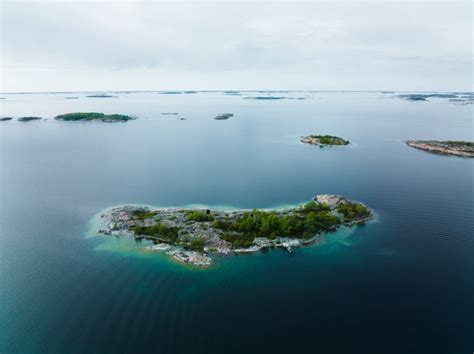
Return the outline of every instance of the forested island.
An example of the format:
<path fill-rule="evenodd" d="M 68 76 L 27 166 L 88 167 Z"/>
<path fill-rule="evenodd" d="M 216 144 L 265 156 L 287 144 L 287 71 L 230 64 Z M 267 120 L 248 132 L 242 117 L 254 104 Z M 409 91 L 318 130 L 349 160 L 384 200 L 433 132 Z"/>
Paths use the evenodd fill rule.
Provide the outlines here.
<path fill-rule="evenodd" d="M 22 117 L 18 118 L 18 121 L 23 122 L 28 122 L 37 120 L 41 120 L 44 119 L 40 117 L 28 116 L 26 117 Z"/>
<path fill-rule="evenodd" d="M 342 138 L 336 136 L 328 135 L 310 135 L 308 136 L 302 136 L 299 140 L 303 143 L 320 146 L 320 147 L 329 146 L 342 146 L 350 144 L 350 142 Z"/>
<path fill-rule="evenodd" d="M 56 120 L 69 121 L 91 121 L 114 122 L 123 122 L 128 121 L 134 119 L 133 117 L 127 115 L 117 114 L 112 114 L 108 115 L 103 113 L 93 112 L 77 112 L 73 113 L 70 113 L 59 115 L 55 117 Z"/>
<path fill-rule="evenodd" d="M 97 232 L 104 235 L 126 236 L 154 241 L 154 245 L 147 247 L 149 251 L 158 250 L 165 251 L 175 259 L 181 262 L 202 266 L 210 265 L 212 260 L 209 254 L 216 253 L 224 254 L 254 252 L 267 248 L 282 247 L 293 253 L 293 248 L 314 241 L 321 232 L 335 231 L 340 226 L 365 222 L 372 217 L 372 211 L 363 204 L 335 195 L 318 195 L 306 204 L 290 208 L 266 210 L 218 210 L 191 208 L 160 208 L 154 209 L 142 206 L 129 205 L 112 208 L 101 214 L 101 225 Z"/>
<path fill-rule="evenodd" d="M 448 155 L 454 155 L 464 157 L 474 157 L 474 143 L 466 141 L 447 141 L 425 140 L 409 140 L 405 142 L 408 146 L 422 150 L 434 153 Z"/>

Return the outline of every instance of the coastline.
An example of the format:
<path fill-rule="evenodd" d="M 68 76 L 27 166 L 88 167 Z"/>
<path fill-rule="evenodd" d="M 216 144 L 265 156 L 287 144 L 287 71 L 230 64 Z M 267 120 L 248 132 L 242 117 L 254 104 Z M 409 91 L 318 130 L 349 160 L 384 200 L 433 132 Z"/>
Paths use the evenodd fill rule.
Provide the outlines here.
<path fill-rule="evenodd" d="M 164 207 L 158 208 L 147 205 L 128 204 L 106 208 L 94 217 L 97 222 L 94 226 L 98 227 L 95 234 L 100 235 L 133 238 L 152 242 L 143 248 L 147 252 L 164 253 L 178 262 L 201 267 L 209 267 L 213 262 L 211 255 L 235 255 L 259 252 L 266 249 L 281 248 L 292 254 L 296 248 L 311 244 L 320 238 L 321 234 L 333 232 L 342 227 L 350 228 L 357 224 L 365 223 L 374 217 L 374 211 L 357 201 L 334 195 L 321 195 L 313 198 L 311 208 L 320 208 L 324 205 L 324 209 L 318 209 L 306 210 L 304 204 L 287 204 L 283 206 L 261 209 L 242 209 L 226 206 L 215 206 L 211 209 L 204 205 L 193 205 L 185 207 Z M 321 222 L 326 222 L 325 226 L 319 226 L 314 232 L 301 234 L 281 231 L 267 237 L 253 231 L 251 237 L 246 233 L 242 233 L 233 229 L 221 229 L 215 225 L 221 223 L 234 224 L 245 218 L 266 217 L 296 218 L 296 220 L 304 220 L 304 215 L 311 212 L 314 216 L 313 210 L 317 210 L 322 221 L 317 221 L 318 226 Z M 341 212 L 341 207 L 356 207 L 366 211 L 362 214 L 347 219 Z M 210 219 L 193 221 L 189 216 L 196 213 L 201 217 L 208 215 Z M 245 237 L 245 241 L 239 241 L 239 237 Z M 161 231 L 147 232 L 157 228 Z"/>

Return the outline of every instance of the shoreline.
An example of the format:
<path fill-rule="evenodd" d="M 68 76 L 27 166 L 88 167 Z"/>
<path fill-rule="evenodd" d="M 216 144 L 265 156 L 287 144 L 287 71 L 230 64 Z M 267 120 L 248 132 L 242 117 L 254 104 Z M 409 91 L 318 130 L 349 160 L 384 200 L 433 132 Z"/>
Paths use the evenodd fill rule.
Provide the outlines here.
<path fill-rule="evenodd" d="M 241 209 L 224 206 L 207 209 L 203 205 L 188 207 L 157 207 L 129 204 L 106 208 L 97 215 L 98 227 L 96 234 L 135 238 L 137 240 L 149 240 L 155 244 L 143 248 L 151 252 L 163 252 L 178 262 L 203 267 L 210 266 L 213 262 L 211 254 L 235 255 L 259 252 L 265 249 L 282 248 L 292 254 L 296 248 L 314 243 L 324 233 L 335 231 L 341 227 L 352 227 L 365 222 L 373 218 L 374 212 L 362 203 L 334 195 L 319 195 L 305 205 L 288 205 L 262 209 Z M 264 234 L 258 227 L 269 220 L 278 223 L 296 222 L 300 229 L 292 229 L 276 228 L 274 232 Z M 254 223 L 251 233 L 238 228 L 242 223 Z M 302 228 L 301 224 L 307 222 L 311 219 L 315 227 Z M 363 211 L 360 215 L 354 216 L 354 210 Z"/>
<path fill-rule="evenodd" d="M 403 142 L 408 146 L 416 149 L 421 150 L 435 154 L 449 156 L 455 156 L 469 158 L 474 158 L 474 147 L 471 142 L 455 141 L 448 141 L 426 140 L 407 140 Z"/>

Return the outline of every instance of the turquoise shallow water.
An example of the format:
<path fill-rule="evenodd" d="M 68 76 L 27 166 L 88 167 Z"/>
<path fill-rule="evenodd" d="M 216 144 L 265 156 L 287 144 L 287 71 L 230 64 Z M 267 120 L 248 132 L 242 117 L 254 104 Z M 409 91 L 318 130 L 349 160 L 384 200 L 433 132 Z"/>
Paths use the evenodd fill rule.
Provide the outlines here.
<path fill-rule="evenodd" d="M 85 98 L 81 92 L 78 100 L 64 100 L 69 94 L 4 94 L 0 104 L 4 115 L 42 115 L 47 121 L 24 123 L 13 121 L 0 123 L 0 193 L 0 352 L 111 352 L 210 353 L 273 352 L 456 353 L 472 351 L 474 326 L 473 241 L 473 160 L 433 155 L 404 146 L 403 139 L 472 139 L 472 106 L 454 105 L 440 98 L 425 102 L 410 102 L 379 93 L 342 93 L 336 92 L 284 93 L 289 96 L 306 96 L 305 100 L 256 101 L 213 91 L 188 95 L 164 95 L 157 93 L 122 93 L 111 99 Z M 376 220 L 363 226 L 327 234 L 321 242 L 289 254 L 281 250 L 236 257 L 220 257 L 214 266 L 204 271 L 178 265 L 163 256 L 147 253 L 131 240 L 88 237 L 94 215 L 107 207 L 129 203 L 165 206 L 216 205 L 239 208 L 265 208 L 298 203 L 322 193 L 337 193 L 363 202 L 378 212 Z M 138 115 L 141 119 L 123 124 L 79 123 L 55 122 L 52 116 L 71 111 L 95 111 Z M 297 143 L 300 135 L 319 132 L 344 136 L 354 144 L 344 149 L 321 149 Z M 236 115 L 225 122 L 211 119 L 221 112 L 232 112 Z M 185 122 L 160 112 L 179 112 Z"/>

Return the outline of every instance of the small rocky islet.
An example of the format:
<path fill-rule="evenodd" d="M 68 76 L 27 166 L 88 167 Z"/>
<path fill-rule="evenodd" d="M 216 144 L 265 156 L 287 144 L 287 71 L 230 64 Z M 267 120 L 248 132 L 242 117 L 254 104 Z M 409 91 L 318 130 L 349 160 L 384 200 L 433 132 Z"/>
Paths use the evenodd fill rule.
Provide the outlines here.
<path fill-rule="evenodd" d="M 474 142 L 462 141 L 448 141 L 426 140 L 408 140 L 404 142 L 411 147 L 429 152 L 445 155 L 453 155 L 463 157 L 474 157 Z"/>
<path fill-rule="evenodd" d="M 232 113 L 222 113 L 220 114 L 219 114 L 215 117 L 213 118 L 216 120 L 226 120 L 234 116 L 234 114 Z"/>
<path fill-rule="evenodd" d="M 342 226 L 363 223 L 373 216 L 372 211 L 363 204 L 337 195 L 318 195 L 306 204 L 290 208 L 266 210 L 216 210 L 196 208 L 154 208 L 132 205 L 119 206 L 107 210 L 100 215 L 100 226 L 96 233 L 108 235 L 133 237 L 138 240 L 145 239 L 153 241 L 154 245 L 146 247 L 150 251 L 164 251 L 179 262 L 205 266 L 212 264 L 211 254 L 238 254 L 258 251 L 269 248 L 283 247 L 290 252 L 296 247 L 313 242 L 321 233 L 333 231 Z"/>
<path fill-rule="evenodd" d="M 300 141 L 307 144 L 314 145 L 321 147 L 330 146 L 343 146 L 348 145 L 351 143 L 350 142 L 340 137 L 331 135 L 307 135 L 309 136 L 304 136 L 300 137 Z"/>

